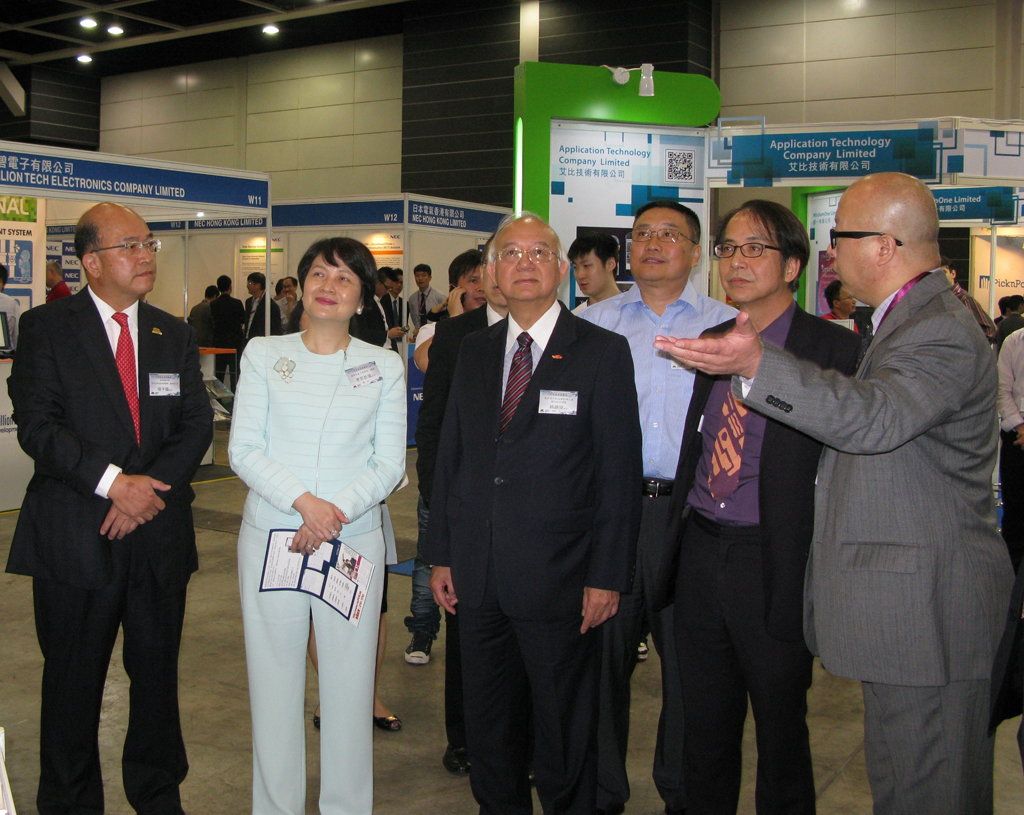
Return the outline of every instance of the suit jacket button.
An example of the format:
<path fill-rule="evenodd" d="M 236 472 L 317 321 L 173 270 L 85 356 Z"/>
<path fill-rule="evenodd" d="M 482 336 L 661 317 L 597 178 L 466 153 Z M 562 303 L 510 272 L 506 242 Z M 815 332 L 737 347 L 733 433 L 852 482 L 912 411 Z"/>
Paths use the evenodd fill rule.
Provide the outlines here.
<path fill-rule="evenodd" d="M 500 486 L 504 485 L 505 481 L 502 477 L 495 477 L 494 479 L 494 483 L 496 486 Z"/>

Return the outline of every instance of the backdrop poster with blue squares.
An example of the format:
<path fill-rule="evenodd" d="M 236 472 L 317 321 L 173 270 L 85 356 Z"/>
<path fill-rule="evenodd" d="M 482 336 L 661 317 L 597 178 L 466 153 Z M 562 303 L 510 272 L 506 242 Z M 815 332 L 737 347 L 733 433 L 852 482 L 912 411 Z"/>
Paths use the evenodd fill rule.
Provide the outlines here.
<path fill-rule="evenodd" d="M 580 235 L 603 231 L 614 235 L 620 243 L 619 283 L 621 289 L 631 283 L 629 234 L 635 210 L 651 200 L 670 199 L 685 204 L 697 213 L 703 228 L 702 245 L 708 246 L 708 199 L 705 176 L 705 130 L 679 128 L 601 124 L 578 121 L 552 120 L 551 128 L 549 219 L 566 248 Z M 690 277 L 701 292 L 707 292 L 707 253 Z M 578 295 L 573 277 L 572 292 L 567 283 L 560 296 L 573 305 Z"/>

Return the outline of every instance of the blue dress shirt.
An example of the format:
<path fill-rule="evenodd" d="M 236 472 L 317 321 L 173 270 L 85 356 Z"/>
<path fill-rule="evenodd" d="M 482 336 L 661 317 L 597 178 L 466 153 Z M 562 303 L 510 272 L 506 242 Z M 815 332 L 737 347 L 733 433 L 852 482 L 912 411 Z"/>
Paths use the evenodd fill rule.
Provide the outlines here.
<path fill-rule="evenodd" d="M 677 466 L 686 414 L 693 391 L 694 374 L 653 347 L 655 336 L 661 335 L 683 338 L 697 338 L 703 331 L 735 316 L 736 309 L 699 293 L 688 281 L 681 295 L 667 306 L 660 316 L 645 304 L 637 285 L 617 296 L 590 306 L 580 316 L 584 319 L 622 335 L 628 340 L 633 358 L 643 440 L 643 467 L 645 476 L 666 479 L 674 479 Z"/>

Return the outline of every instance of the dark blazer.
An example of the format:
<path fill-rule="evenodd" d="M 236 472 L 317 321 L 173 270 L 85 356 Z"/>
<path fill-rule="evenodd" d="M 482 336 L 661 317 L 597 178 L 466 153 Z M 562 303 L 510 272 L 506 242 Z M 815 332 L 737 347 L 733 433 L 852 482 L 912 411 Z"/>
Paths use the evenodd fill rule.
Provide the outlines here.
<path fill-rule="evenodd" d="M 807 557 L 813 533 L 815 476 L 823 444 L 770 418 L 765 429 L 760 458 L 759 491 L 766 628 L 773 637 L 787 641 L 803 640 L 803 583 Z M 810 315 L 797 306 L 784 347 L 798 357 L 851 376 L 856 369 L 860 348 L 860 337 L 847 329 Z M 672 560 L 677 559 L 682 540 L 682 523 L 687 499 L 703 449 L 702 436 L 697 429 L 716 378 L 697 371 L 692 399 L 688 410 L 672 499 L 672 525 L 668 531 Z M 667 582 L 657 593 L 660 606 L 671 602 L 672 585 Z M 723 333 L 733 327 L 735 320 L 730 320 L 704 333 Z M 665 569 L 665 581 L 675 581 L 675 569 Z"/>
<path fill-rule="evenodd" d="M 369 344 L 382 348 L 387 340 L 387 328 L 385 316 L 375 300 L 371 300 L 370 306 L 364 303 L 362 314 L 354 314 L 351 319 L 349 329 L 351 335 Z"/>
<path fill-rule="evenodd" d="M 239 299 L 233 297 L 229 294 L 223 293 L 211 302 L 210 307 L 213 323 L 214 342 L 216 347 L 235 348 L 240 348 L 243 343 L 246 314 L 245 307 Z"/>
<path fill-rule="evenodd" d="M 102 587 L 111 579 L 111 543 L 98 532 L 111 503 L 93 493 L 108 464 L 120 466 L 126 474 L 146 474 L 172 485 L 170 492 L 161 494 L 167 507 L 120 543 L 145 552 L 157 580 L 166 588 L 182 586 L 198 566 L 190 504 L 195 496 L 189 483 L 212 438 L 212 413 L 200 371 L 194 331 L 181 320 L 145 303 L 138 304 L 141 447 L 136 445 L 133 422 L 101 319 L 87 289 L 74 296 L 24 312 L 20 324 L 18 356 L 13 364 L 9 384 L 20 445 L 34 461 L 35 470 L 26 492 L 11 547 L 7 570 L 90 589 Z M 149 376 L 160 373 L 178 374 L 180 396 L 150 396 Z"/>
<path fill-rule="evenodd" d="M 431 494 L 440 433 L 460 347 L 466 336 L 487 327 L 487 309 L 484 305 L 455 318 L 438 323 L 428 351 L 428 366 L 423 385 L 423 397 L 418 415 L 416 432 L 418 485 L 421 497 L 429 504 Z"/>
<path fill-rule="evenodd" d="M 393 298 L 389 293 L 380 298 L 385 314 L 388 329 L 405 325 L 406 318 L 404 297 Z M 395 313 L 394 305 L 397 305 L 397 316 Z"/>
<path fill-rule="evenodd" d="M 255 313 L 246 333 L 246 340 L 259 336 L 265 336 L 265 321 L 266 299 L 262 295 L 255 305 Z M 271 299 L 270 335 L 282 335 L 282 325 L 280 307 Z M 252 296 L 246 299 L 245 310 L 246 320 L 254 307 Z"/>
<path fill-rule="evenodd" d="M 555 328 L 513 419 L 503 435 L 498 433 L 507 319 L 465 338 L 459 351 L 438 448 L 425 559 L 434 565 L 449 565 L 460 603 L 472 608 L 481 606 L 491 568 L 495 577 L 494 591 L 506 615 L 528 619 L 553 620 L 579 614 L 584 586 L 626 592 L 631 587 L 640 512 L 641 442 L 632 360 L 626 338 L 574 317 L 563 306 Z M 578 396 L 576 415 L 539 414 L 540 390 L 574 391 Z"/>

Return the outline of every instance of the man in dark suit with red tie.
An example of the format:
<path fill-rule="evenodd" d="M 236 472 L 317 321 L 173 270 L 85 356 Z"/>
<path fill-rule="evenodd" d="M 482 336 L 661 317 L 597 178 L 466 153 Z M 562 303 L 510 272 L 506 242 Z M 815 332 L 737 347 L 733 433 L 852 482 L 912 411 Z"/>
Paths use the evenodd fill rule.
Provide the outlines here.
<path fill-rule="evenodd" d="M 625 338 L 574 317 L 555 298 L 568 268 L 556 233 L 535 215 L 504 220 L 491 243 L 487 268 L 509 303 L 508 318 L 465 338 L 460 349 L 438 448 L 425 557 L 434 567 L 430 582 L 437 602 L 460 619 L 466 726 L 472 788 L 482 813 L 517 815 L 532 812 L 528 777 L 529 727 L 522 714 L 532 703 L 536 788 L 545 812 L 592 814 L 595 808 L 597 691 L 601 640 L 596 628 L 617 612 L 619 594 L 631 587 L 640 509 L 641 441 L 631 355 Z"/>
<path fill-rule="evenodd" d="M 158 242 L 140 217 L 121 205 L 104 203 L 87 210 L 76 227 L 75 246 L 89 285 L 75 296 L 25 312 L 20 324 L 19 353 L 8 380 L 19 441 L 35 465 L 12 542 L 7 571 L 32 576 L 37 633 L 43 657 L 38 811 L 43 815 L 104 811 L 97 733 L 105 678 L 118 629 L 123 629 L 123 664 L 131 681 L 130 712 L 122 763 L 125 796 L 138 813 L 182 813 L 178 788 L 188 769 L 181 731 L 177 695 L 177 665 L 187 582 L 197 567 L 190 481 L 212 437 L 212 414 L 200 372 L 194 331 L 182 321 L 140 300 L 154 287 Z"/>

